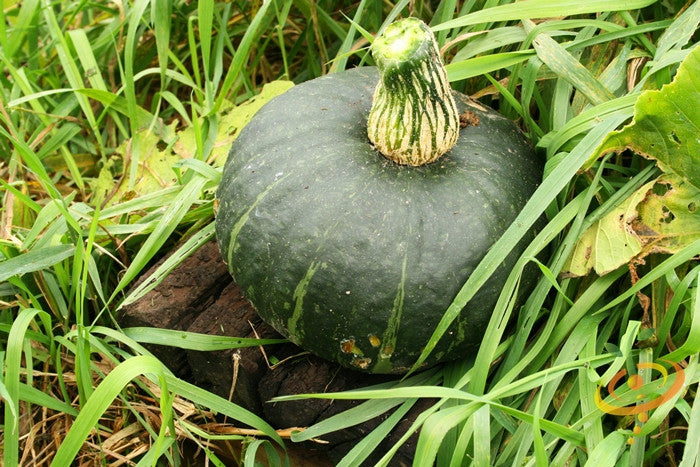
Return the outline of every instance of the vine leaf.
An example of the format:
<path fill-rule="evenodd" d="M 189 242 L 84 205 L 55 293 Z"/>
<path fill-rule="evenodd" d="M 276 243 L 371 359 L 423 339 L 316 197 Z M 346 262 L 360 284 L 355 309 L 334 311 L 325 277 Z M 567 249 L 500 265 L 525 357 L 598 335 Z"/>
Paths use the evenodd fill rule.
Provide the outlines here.
<path fill-rule="evenodd" d="M 700 190 L 700 110 L 700 47 L 695 47 L 681 63 L 673 81 L 659 89 L 642 92 L 635 105 L 633 122 L 619 131 L 611 132 L 597 149 L 584 168 L 589 168 L 597 158 L 605 154 L 629 149 L 647 158 L 656 160 L 659 167 L 666 173 L 673 173 L 686 180 Z"/>
<path fill-rule="evenodd" d="M 642 263 L 647 255 L 654 253 L 673 254 L 700 237 L 700 136 L 700 46 L 692 50 L 681 64 L 672 82 L 658 90 L 646 91 L 639 96 L 635 105 L 633 122 L 619 131 L 610 132 L 584 166 L 589 169 L 601 155 L 629 149 L 648 159 L 653 159 L 664 173 L 659 178 L 642 186 L 622 203 L 586 230 L 576 244 L 564 269 L 564 276 L 583 276 L 593 270 L 601 276 L 627 263 Z"/>
<path fill-rule="evenodd" d="M 700 190 L 676 175 L 668 174 L 658 178 L 652 190 L 638 207 L 639 217 L 634 228 L 645 246 L 642 252 L 642 257 L 652 253 L 662 253 L 673 254 L 700 238 Z"/>
<path fill-rule="evenodd" d="M 700 238 L 700 191 L 684 179 L 674 174 L 665 174 L 646 184 L 637 190 L 621 204 L 586 230 L 575 246 L 573 252 L 564 268 L 564 275 L 570 277 L 587 275 L 592 269 L 599 275 L 604 275 L 627 263 L 641 263 L 648 254 L 655 253 L 673 254 L 694 241 Z"/>
<path fill-rule="evenodd" d="M 588 274 L 592 268 L 601 276 L 616 269 L 640 253 L 643 247 L 642 241 L 634 230 L 633 225 L 638 216 L 637 207 L 655 182 L 649 182 L 639 189 L 613 210 L 586 230 L 577 242 L 567 263 L 564 267 L 564 275 L 570 277 L 582 276 Z"/>

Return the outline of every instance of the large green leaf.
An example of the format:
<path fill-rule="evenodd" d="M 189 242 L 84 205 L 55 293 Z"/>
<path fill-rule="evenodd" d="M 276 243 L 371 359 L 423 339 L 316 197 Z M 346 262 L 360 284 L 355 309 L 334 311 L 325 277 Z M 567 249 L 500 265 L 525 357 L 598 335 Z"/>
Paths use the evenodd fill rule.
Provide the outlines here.
<path fill-rule="evenodd" d="M 642 93 L 636 102 L 633 122 L 621 130 L 611 133 L 601 144 L 587 164 L 588 168 L 600 156 L 607 153 L 629 149 L 645 157 L 656 160 L 659 166 L 664 172 L 677 174 L 700 190 L 700 104 L 700 47 L 696 47 L 681 64 L 673 81 L 659 90 L 652 90 Z"/>
<path fill-rule="evenodd" d="M 611 212 L 588 229 L 578 241 L 565 268 L 565 275 L 578 276 L 588 274 L 592 269 L 601 276 L 629 262 L 640 262 L 651 253 L 676 253 L 700 237 L 700 96 L 700 47 L 696 47 L 681 64 L 672 82 L 659 90 L 645 91 L 636 101 L 633 122 L 619 131 L 610 132 L 583 167 L 588 169 L 599 156 L 628 149 L 655 161 L 665 174 L 642 187 Z"/>

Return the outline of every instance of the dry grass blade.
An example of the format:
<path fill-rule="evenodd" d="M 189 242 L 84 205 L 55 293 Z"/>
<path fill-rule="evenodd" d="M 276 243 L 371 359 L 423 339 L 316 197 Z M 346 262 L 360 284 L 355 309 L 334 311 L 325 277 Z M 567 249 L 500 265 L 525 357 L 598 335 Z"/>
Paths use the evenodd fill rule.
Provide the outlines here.
<path fill-rule="evenodd" d="M 104 463 L 110 466 L 135 465 L 153 446 L 152 434 L 160 430 L 164 417 L 158 405 L 162 388 L 145 377 L 141 377 L 124 389 L 130 399 L 116 398 L 100 418 L 98 429 L 94 429 L 84 443 L 75 461 L 77 465 L 94 465 Z M 72 426 L 74 419 L 72 415 L 25 403 L 20 403 L 20 466 L 42 466 L 50 464 L 57 449 Z M 172 400 L 172 409 L 177 413 L 175 426 L 179 449 L 188 444 L 195 446 L 205 446 L 213 452 L 231 455 L 229 447 L 217 442 L 217 438 L 242 440 L 247 438 L 266 437 L 265 433 L 256 429 L 236 426 L 236 422 L 222 423 L 215 414 L 175 394 Z M 34 371 L 32 376 L 43 381 L 41 389 L 50 394 L 57 386 L 58 375 L 52 372 Z M 76 375 L 70 370 L 61 375 L 74 407 L 78 410 Z M 94 367 L 106 375 L 117 366 L 111 360 L 104 358 L 93 361 Z M 292 433 L 305 428 L 295 428 L 276 430 L 280 437 L 289 439 Z M 73 358 L 64 355 L 63 362 L 67 369 L 73 366 Z M 93 376 L 96 386 L 101 377 L 96 371 Z M 237 449 L 241 452 L 243 446 L 239 444 Z M 324 443 L 321 439 L 315 442 Z"/>

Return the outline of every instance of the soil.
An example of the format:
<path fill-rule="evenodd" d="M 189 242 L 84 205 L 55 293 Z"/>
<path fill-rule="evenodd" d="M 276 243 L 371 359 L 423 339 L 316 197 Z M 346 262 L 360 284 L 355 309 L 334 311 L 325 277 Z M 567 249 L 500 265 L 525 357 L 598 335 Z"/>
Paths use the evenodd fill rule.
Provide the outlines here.
<path fill-rule="evenodd" d="M 270 402 L 274 397 L 282 395 L 344 391 L 389 381 L 397 376 L 370 375 L 347 369 L 310 354 L 292 344 L 288 343 L 265 347 L 253 347 L 210 352 L 176 351 L 169 347 L 149 346 L 150 350 L 178 376 L 227 399 L 259 415 L 275 428 L 308 427 L 356 405 L 359 401 L 320 399 L 305 399 L 296 401 Z M 282 338 L 275 330 L 261 320 L 230 276 L 215 242 L 211 241 L 187 258 L 156 287 L 139 300 L 123 308 L 118 316 L 122 327 L 147 326 L 219 335 L 254 338 Z M 324 458 L 328 459 L 327 466 L 336 462 L 388 416 L 390 412 L 352 427 L 322 436 L 326 444 L 306 445 L 310 455 L 313 451 L 314 461 L 303 465 L 324 465 Z M 375 451 L 370 461 L 376 461 L 403 435 L 417 415 L 430 405 L 432 401 L 419 401 Z M 392 465 L 411 465 L 416 439 L 415 433 L 393 458 Z M 143 281 L 159 264 L 155 264 L 139 281 Z M 271 366 L 270 359 L 279 363 Z"/>

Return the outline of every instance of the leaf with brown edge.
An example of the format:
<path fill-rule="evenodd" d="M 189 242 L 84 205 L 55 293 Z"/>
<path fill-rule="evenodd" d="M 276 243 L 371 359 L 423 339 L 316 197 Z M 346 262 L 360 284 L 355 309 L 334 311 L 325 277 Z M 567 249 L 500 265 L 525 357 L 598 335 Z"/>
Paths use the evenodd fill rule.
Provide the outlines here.
<path fill-rule="evenodd" d="M 598 275 L 604 275 L 625 264 L 642 262 L 647 255 L 654 253 L 674 254 L 700 238 L 700 191 L 684 179 L 673 174 L 666 174 L 644 185 L 608 214 L 586 230 L 576 243 L 572 253 L 564 268 L 563 276 L 576 277 L 586 275 L 593 269 Z"/>
<path fill-rule="evenodd" d="M 633 227 L 645 245 L 640 255 L 640 259 L 651 253 L 661 253 L 672 254 L 679 251 L 696 240 L 700 239 L 700 191 L 684 179 L 671 174 L 660 176 L 653 188 L 639 206 L 639 217 Z"/>
<path fill-rule="evenodd" d="M 640 254 L 644 246 L 642 241 L 633 227 L 638 216 L 637 207 L 654 185 L 653 181 L 646 184 L 632 194 L 622 203 L 586 230 L 576 243 L 572 252 L 563 270 L 563 275 L 569 277 L 575 277 L 587 275 L 593 269 L 598 275 L 603 275 L 616 269 Z"/>

